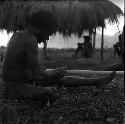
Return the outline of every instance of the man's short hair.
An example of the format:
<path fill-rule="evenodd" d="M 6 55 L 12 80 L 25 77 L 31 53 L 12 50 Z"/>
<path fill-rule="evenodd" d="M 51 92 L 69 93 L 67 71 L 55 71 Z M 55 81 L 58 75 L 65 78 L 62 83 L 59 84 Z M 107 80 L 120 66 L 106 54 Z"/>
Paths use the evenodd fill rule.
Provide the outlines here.
<path fill-rule="evenodd" d="M 32 27 L 36 27 L 45 31 L 45 32 L 49 32 L 47 33 L 52 34 L 56 32 L 57 24 L 56 19 L 55 19 L 53 14 L 51 12 L 47 11 L 41 11 L 43 10 L 39 11 L 38 12 L 31 15 L 29 19 L 29 22 Z"/>

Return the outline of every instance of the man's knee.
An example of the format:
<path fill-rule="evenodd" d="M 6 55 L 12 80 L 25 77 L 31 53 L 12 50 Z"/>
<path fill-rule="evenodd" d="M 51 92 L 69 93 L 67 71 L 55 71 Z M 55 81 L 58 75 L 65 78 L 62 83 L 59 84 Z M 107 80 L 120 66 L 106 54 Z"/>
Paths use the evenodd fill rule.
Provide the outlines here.
<path fill-rule="evenodd" d="M 58 93 L 57 90 L 56 90 L 52 87 L 47 87 L 49 88 L 40 86 L 35 86 L 31 84 L 25 84 L 27 83 L 22 84 L 18 84 L 14 82 L 15 83 L 10 82 L 6 82 L 5 84 L 4 97 L 7 99 L 18 100 L 23 99 L 27 100 L 25 99 L 29 99 L 38 100 L 36 101 L 40 100 L 42 105 L 45 105 L 49 99 L 50 103 L 52 103 L 56 101 L 58 97 Z"/>
<path fill-rule="evenodd" d="M 4 82 L 5 87 L 4 90 L 4 97 L 8 99 L 16 99 L 14 100 L 25 99 L 30 98 L 32 95 L 33 89 L 34 91 L 34 86 L 30 84 L 20 83 L 20 84 L 16 82 L 8 81 L 9 82 Z"/>

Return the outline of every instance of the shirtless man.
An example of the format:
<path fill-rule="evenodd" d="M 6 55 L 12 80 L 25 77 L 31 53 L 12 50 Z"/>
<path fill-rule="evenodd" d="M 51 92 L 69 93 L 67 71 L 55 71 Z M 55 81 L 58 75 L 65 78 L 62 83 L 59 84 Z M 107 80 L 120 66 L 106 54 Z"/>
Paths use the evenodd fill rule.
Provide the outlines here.
<path fill-rule="evenodd" d="M 91 78 L 87 79 L 82 77 L 81 78 L 76 76 L 64 76 L 65 72 L 66 73 L 65 69 L 61 68 L 56 69 L 51 71 L 46 71 L 48 70 L 41 69 L 38 59 L 38 43 L 40 43 L 46 41 L 49 36 L 52 35 L 54 27 L 54 23 L 52 15 L 48 12 L 38 12 L 30 17 L 30 25 L 25 30 L 17 32 L 12 36 L 8 44 L 7 49 L 5 55 L 2 71 L 2 77 L 4 81 L 5 85 L 5 90 L 4 94 L 5 98 L 14 99 L 25 99 L 30 98 L 44 100 L 45 96 L 51 99 L 55 99 L 58 97 L 58 93 L 55 87 L 50 87 L 51 85 L 51 81 L 60 81 L 58 85 L 71 86 L 78 86 L 76 85 L 82 86 L 86 85 L 93 86 L 91 85 L 98 86 L 106 85 L 107 81 L 109 83 L 115 76 L 115 75 L 114 71 L 111 75 L 105 77 L 99 78 Z M 33 83 L 33 82 L 35 82 L 33 81 L 38 82 L 36 87 Z M 48 87 L 47 81 L 48 82 L 50 82 L 50 86 Z"/>
<path fill-rule="evenodd" d="M 24 99 L 29 97 L 36 98 L 41 98 L 41 96 L 46 95 L 50 96 L 52 99 L 52 97 L 56 97 L 58 93 L 54 87 L 38 87 L 40 86 L 35 87 L 32 83 L 33 80 L 42 80 L 45 78 L 50 79 L 54 77 L 52 76 L 58 74 L 58 73 L 53 71 L 53 73 L 46 72 L 43 70 L 41 68 L 38 61 L 38 43 L 44 42 L 52 33 L 51 33 L 54 27 L 52 15 L 48 12 L 42 12 L 35 14 L 34 15 L 30 17 L 30 26 L 26 29 L 22 31 L 17 32 L 11 37 L 9 42 L 7 46 L 7 49 L 5 53 L 5 58 L 3 63 L 2 72 L 2 77 L 5 83 L 5 91 L 4 95 L 6 98 L 13 99 Z"/>

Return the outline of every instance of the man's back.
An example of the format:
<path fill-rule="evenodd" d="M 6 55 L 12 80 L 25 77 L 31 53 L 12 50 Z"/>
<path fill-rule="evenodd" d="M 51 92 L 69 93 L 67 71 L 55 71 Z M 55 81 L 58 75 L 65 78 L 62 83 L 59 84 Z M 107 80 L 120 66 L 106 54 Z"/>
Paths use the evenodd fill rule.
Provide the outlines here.
<path fill-rule="evenodd" d="M 14 34 L 11 38 L 7 46 L 7 52 L 6 50 L 3 66 L 2 71 L 3 79 L 6 80 L 24 80 L 31 77 L 31 75 L 28 62 L 27 57 L 27 41 L 30 34 L 29 34 L 26 32 L 18 32 Z"/>

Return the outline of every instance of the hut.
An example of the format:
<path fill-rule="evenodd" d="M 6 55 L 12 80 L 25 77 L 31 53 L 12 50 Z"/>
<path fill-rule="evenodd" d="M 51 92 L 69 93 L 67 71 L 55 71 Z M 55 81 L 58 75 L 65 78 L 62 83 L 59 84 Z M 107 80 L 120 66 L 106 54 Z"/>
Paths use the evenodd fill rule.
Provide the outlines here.
<path fill-rule="evenodd" d="M 4 29 L 8 32 L 14 32 L 18 30 L 22 30 L 29 25 L 28 20 L 31 14 L 41 10 L 46 11 L 50 11 L 56 19 L 57 27 L 56 31 L 63 34 L 64 36 L 68 35 L 69 37 L 72 33 L 80 37 L 81 37 L 83 32 L 85 31 L 89 31 L 91 36 L 92 34 L 94 38 L 93 47 L 95 43 L 96 28 L 102 28 L 102 32 L 101 51 L 101 59 L 103 62 L 103 52 L 104 36 L 105 20 L 108 19 L 109 23 L 119 22 L 118 21 L 118 19 L 123 13 L 121 9 L 110 1 L 108 0 L 73 0 L 75 1 L 69 0 L 70 1 L 62 0 L 50 1 L 46 0 L 42 1 L 24 1 L 20 0 L 22 1 L 3 1 L 0 7 L 0 29 Z"/>

